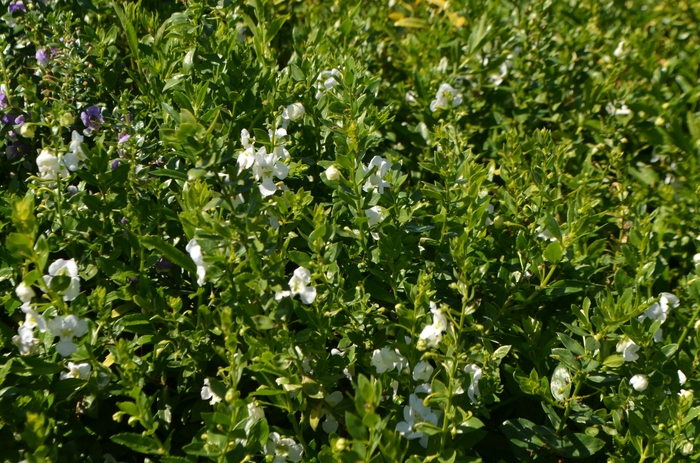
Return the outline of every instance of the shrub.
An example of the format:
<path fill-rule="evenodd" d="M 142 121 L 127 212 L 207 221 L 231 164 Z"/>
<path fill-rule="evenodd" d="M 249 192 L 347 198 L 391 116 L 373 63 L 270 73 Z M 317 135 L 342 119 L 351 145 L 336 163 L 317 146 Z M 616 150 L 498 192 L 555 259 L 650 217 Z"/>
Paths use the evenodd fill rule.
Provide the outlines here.
<path fill-rule="evenodd" d="M 694 396 L 699 349 L 698 158 L 698 6 L 692 2 L 430 0 L 410 3 L 195 0 L 184 2 L 74 2 L 5 0 L 0 105 L 5 155 L 0 158 L 1 303 L 0 436 L 5 461 L 182 462 L 209 461 L 427 462 L 526 461 L 698 461 L 694 447 L 700 406 Z"/>

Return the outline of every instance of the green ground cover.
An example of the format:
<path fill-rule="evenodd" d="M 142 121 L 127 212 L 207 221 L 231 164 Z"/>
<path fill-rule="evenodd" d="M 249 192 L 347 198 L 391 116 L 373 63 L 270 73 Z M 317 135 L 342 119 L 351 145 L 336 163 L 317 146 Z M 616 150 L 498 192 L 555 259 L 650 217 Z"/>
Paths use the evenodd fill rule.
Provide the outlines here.
<path fill-rule="evenodd" d="M 481 0 L 352 1 L 194 0 L 186 1 L 2 0 L 0 79 L 0 319 L 0 460 L 7 462 L 392 462 L 631 461 L 687 462 L 700 460 L 695 444 L 700 403 L 694 396 L 700 351 L 700 166 L 699 1 Z"/>

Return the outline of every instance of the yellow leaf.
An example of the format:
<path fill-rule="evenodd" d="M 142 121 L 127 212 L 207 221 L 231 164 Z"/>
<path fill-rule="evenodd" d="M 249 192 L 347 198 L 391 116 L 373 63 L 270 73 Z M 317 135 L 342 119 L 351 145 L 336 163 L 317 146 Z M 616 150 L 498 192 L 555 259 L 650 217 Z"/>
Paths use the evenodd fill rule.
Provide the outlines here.
<path fill-rule="evenodd" d="M 103 363 L 104 366 L 106 367 L 110 367 L 115 362 L 115 358 L 113 354 L 110 352 L 105 359 Z"/>
<path fill-rule="evenodd" d="M 398 21 L 404 18 L 405 17 L 402 13 L 396 12 L 391 12 L 393 13 L 389 14 L 389 18 L 394 21 Z"/>
<path fill-rule="evenodd" d="M 395 22 L 394 25 L 396 27 L 419 28 L 429 28 L 429 24 L 424 20 L 419 18 L 415 18 L 411 17 L 412 18 L 405 18 Z"/>
<path fill-rule="evenodd" d="M 315 431 L 319 423 L 321 416 L 322 406 L 322 402 L 319 402 L 311 411 L 309 419 L 309 421 L 311 428 Z"/>

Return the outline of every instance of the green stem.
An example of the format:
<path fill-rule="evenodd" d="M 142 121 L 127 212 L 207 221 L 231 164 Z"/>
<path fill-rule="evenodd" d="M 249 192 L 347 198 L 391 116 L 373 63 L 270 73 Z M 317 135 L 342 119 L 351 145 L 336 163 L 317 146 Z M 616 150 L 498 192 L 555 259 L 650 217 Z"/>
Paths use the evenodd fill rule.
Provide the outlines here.
<path fill-rule="evenodd" d="M 577 400 L 579 392 L 583 384 L 583 381 L 580 381 L 579 375 L 576 375 L 574 379 L 576 382 L 576 386 L 572 395 L 567 401 L 565 410 L 564 415 L 561 420 L 557 430 L 557 434 L 561 433 L 565 426 L 571 412 L 571 403 Z"/>

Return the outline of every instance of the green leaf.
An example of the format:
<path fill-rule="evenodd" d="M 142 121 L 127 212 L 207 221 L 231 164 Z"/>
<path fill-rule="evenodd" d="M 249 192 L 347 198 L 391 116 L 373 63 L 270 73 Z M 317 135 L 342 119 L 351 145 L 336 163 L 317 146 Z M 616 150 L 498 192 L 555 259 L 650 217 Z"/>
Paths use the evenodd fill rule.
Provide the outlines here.
<path fill-rule="evenodd" d="M 153 236 L 146 236 L 140 238 L 140 244 L 144 246 L 148 249 L 155 249 L 160 252 L 162 256 L 194 275 L 196 275 L 196 266 L 192 260 L 186 255 L 176 248 L 163 240 L 159 237 Z"/>
<path fill-rule="evenodd" d="M 557 263 L 561 260 L 562 256 L 562 250 L 561 246 L 558 241 L 554 241 L 549 243 L 549 244 L 542 255 L 551 263 Z"/>
<path fill-rule="evenodd" d="M 603 361 L 603 365 L 608 367 L 615 368 L 616 368 L 624 364 L 624 359 L 622 355 L 621 355 L 614 354 L 609 356 Z"/>
<path fill-rule="evenodd" d="M 153 438 L 134 433 L 122 433 L 111 436 L 111 440 L 118 444 L 125 446 L 139 453 L 152 454 L 162 454 L 163 450 L 158 442 Z"/>

